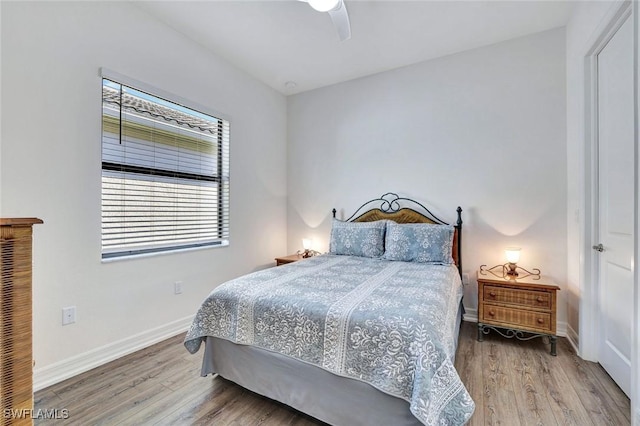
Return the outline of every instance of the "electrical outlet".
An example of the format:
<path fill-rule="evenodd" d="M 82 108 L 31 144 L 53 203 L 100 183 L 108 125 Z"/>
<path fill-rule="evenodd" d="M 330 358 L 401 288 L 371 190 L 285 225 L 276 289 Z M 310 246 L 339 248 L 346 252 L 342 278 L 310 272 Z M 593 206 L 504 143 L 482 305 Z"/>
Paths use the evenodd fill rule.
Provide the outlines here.
<path fill-rule="evenodd" d="M 66 325 L 71 324 L 76 322 L 76 307 L 74 306 L 70 306 L 72 307 L 68 307 L 62 308 L 62 325 Z"/>
<path fill-rule="evenodd" d="M 462 279 L 463 285 L 469 285 L 469 274 L 467 273 L 463 273 L 462 275 Z"/>
<path fill-rule="evenodd" d="M 175 282 L 174 283 L 174 294 L 182 294 L 183 290 L 183 285 L 182 281 L 177 281 Z"/>

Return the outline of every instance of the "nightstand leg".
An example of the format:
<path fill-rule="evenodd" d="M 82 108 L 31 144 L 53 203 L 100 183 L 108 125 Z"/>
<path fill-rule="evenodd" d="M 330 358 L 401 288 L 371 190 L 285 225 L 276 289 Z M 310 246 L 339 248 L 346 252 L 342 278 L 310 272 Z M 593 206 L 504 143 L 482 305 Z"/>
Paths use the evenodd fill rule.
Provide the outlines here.
<path fill-rule="evenodd" d="M 477 328 L 478 326 L 478 330 L 477 339 L 480 343 L 481 342 L 483 341 L 483 328 L 484 328 L 482 324 L 480 323 L 478 323 Z"/>
<path fill-rule="evenodd" d="M 552 356 L 557 356 L 556 346 L 557 344 L 557 336 L 550 336 L 551 350 L 551 352 L 550 352 Z"/>

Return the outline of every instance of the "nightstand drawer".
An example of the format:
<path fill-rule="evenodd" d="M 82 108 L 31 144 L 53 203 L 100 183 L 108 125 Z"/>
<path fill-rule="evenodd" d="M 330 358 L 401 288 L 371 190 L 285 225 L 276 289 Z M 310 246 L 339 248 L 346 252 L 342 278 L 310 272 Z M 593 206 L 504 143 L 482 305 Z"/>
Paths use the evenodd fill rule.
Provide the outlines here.
<path fill-rule="evenodd" d="M 551 332 L 552 330 L 551 317 L 551 313 L 522 310 L 523 309 L 515 309 L 487 304 L 483 304 L 483 310 L 482 321 L 488 323 L 497 323 L 506 324 L 510 327 L 528 329 Z"/>
<path fill-rule="evenodd" d="M 512 288 L 489 286 L 485 285 L 483 297 L 484 301 L 489 301 L 494 302 L 547 309 L 551 309 L 551 293 L 542 291 L 528 290 L 521 290 Z"/>

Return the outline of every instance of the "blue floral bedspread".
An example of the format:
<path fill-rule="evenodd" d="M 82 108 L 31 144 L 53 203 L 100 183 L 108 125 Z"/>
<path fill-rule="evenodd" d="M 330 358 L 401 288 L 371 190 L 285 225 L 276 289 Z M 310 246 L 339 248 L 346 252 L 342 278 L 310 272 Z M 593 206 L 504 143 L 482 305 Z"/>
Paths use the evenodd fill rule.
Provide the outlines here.
<path fill-rule="evenodd" d="M 307 362 L 338 375 L 363 381 L 386 393 L 409 401 L 412 414 L 426 425 L 462 425 L 472 416 L 475 405 L 454 368 L 456 340 L 456 317 L 463 290 L 456 266 L 401 262 L 350 256 L 322 255 L 282 266 L 268 269 L 240 277 L 219 286 L 205 300 L 196 315 L 185 339 L 185 347 L 192 353 L 197 352 L 204 338 L 210 336 L 226 339 L 237 344 L 253 345 Z"/>

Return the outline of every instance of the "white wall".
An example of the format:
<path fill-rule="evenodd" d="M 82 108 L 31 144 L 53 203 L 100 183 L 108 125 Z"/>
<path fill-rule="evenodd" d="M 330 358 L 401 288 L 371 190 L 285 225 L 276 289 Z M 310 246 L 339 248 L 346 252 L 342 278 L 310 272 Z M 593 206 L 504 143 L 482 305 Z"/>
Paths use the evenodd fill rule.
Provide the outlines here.
<path fill-rule="evenodd" d="M 2 139 L 1 134 L 2 136 L 2 105 L 0 101 L 0 217 L 2 217 L 2 187 Z M 2 86 L 1 82 L 2 78 L 2 56 L 1 52 L 2 50 L 1 43 L 0 39 L 0 100 L 2 96 Z M 0 3 L 0 26 L 1 28 L 2 16 L 2 8 Z"/>
<path fill-rule="evenodd" d="M 34 345 L 36 365 L 35 380 L 37 388 L 75 373 L 74 368 L 83 368 L 134 349 L 137 344 L 157 340 L 184 329 L 197 307 L 212 288 L 228 279 L 274 263 L 273 258 L 286 252 L 286 98 L 150 17 L 130 3 L 118 2 L 2 2 L 2 113 L 1 217 L 37 216 L 46 222 L 34 229 Z M 231 245 L 227 247 L 101 264 L 100 235 L 101 90 L 100 67 L 105 67 L 220 112 L 231 118 Z M 61 327 L 61 307 L 77 305 L 77 324 Z M 184 282 L 184 294 L 173 295 L 173 281 Z"/>
<path fill-rule="evenodd" d="M 327 250 L 332 206 L 348 215 L 363 202 L 389 191 L 413 198 L 434 207 L 433 212 L 444 220 L 455 221 L 455 209 L 459 204 L 464 210 L 463 269 L 473 276 L 480 265 L 504 263 L 504 248 L 513 245 L 522 247 L 521 266 L 540 268 L 560 285 L 558 321 L 560 331 L 566 320 L 566 217 L 567 157 L 565 118 L 565 41 L 564 28 L 541 33 L 288 97 L 288 250 L 293 252 L 300 248 L 302 237 L 314 237 L 317 250 Z M 473 313 L 477 307 L 477 287 L 474 279 L 465 292 L 465 305 Z"/>

